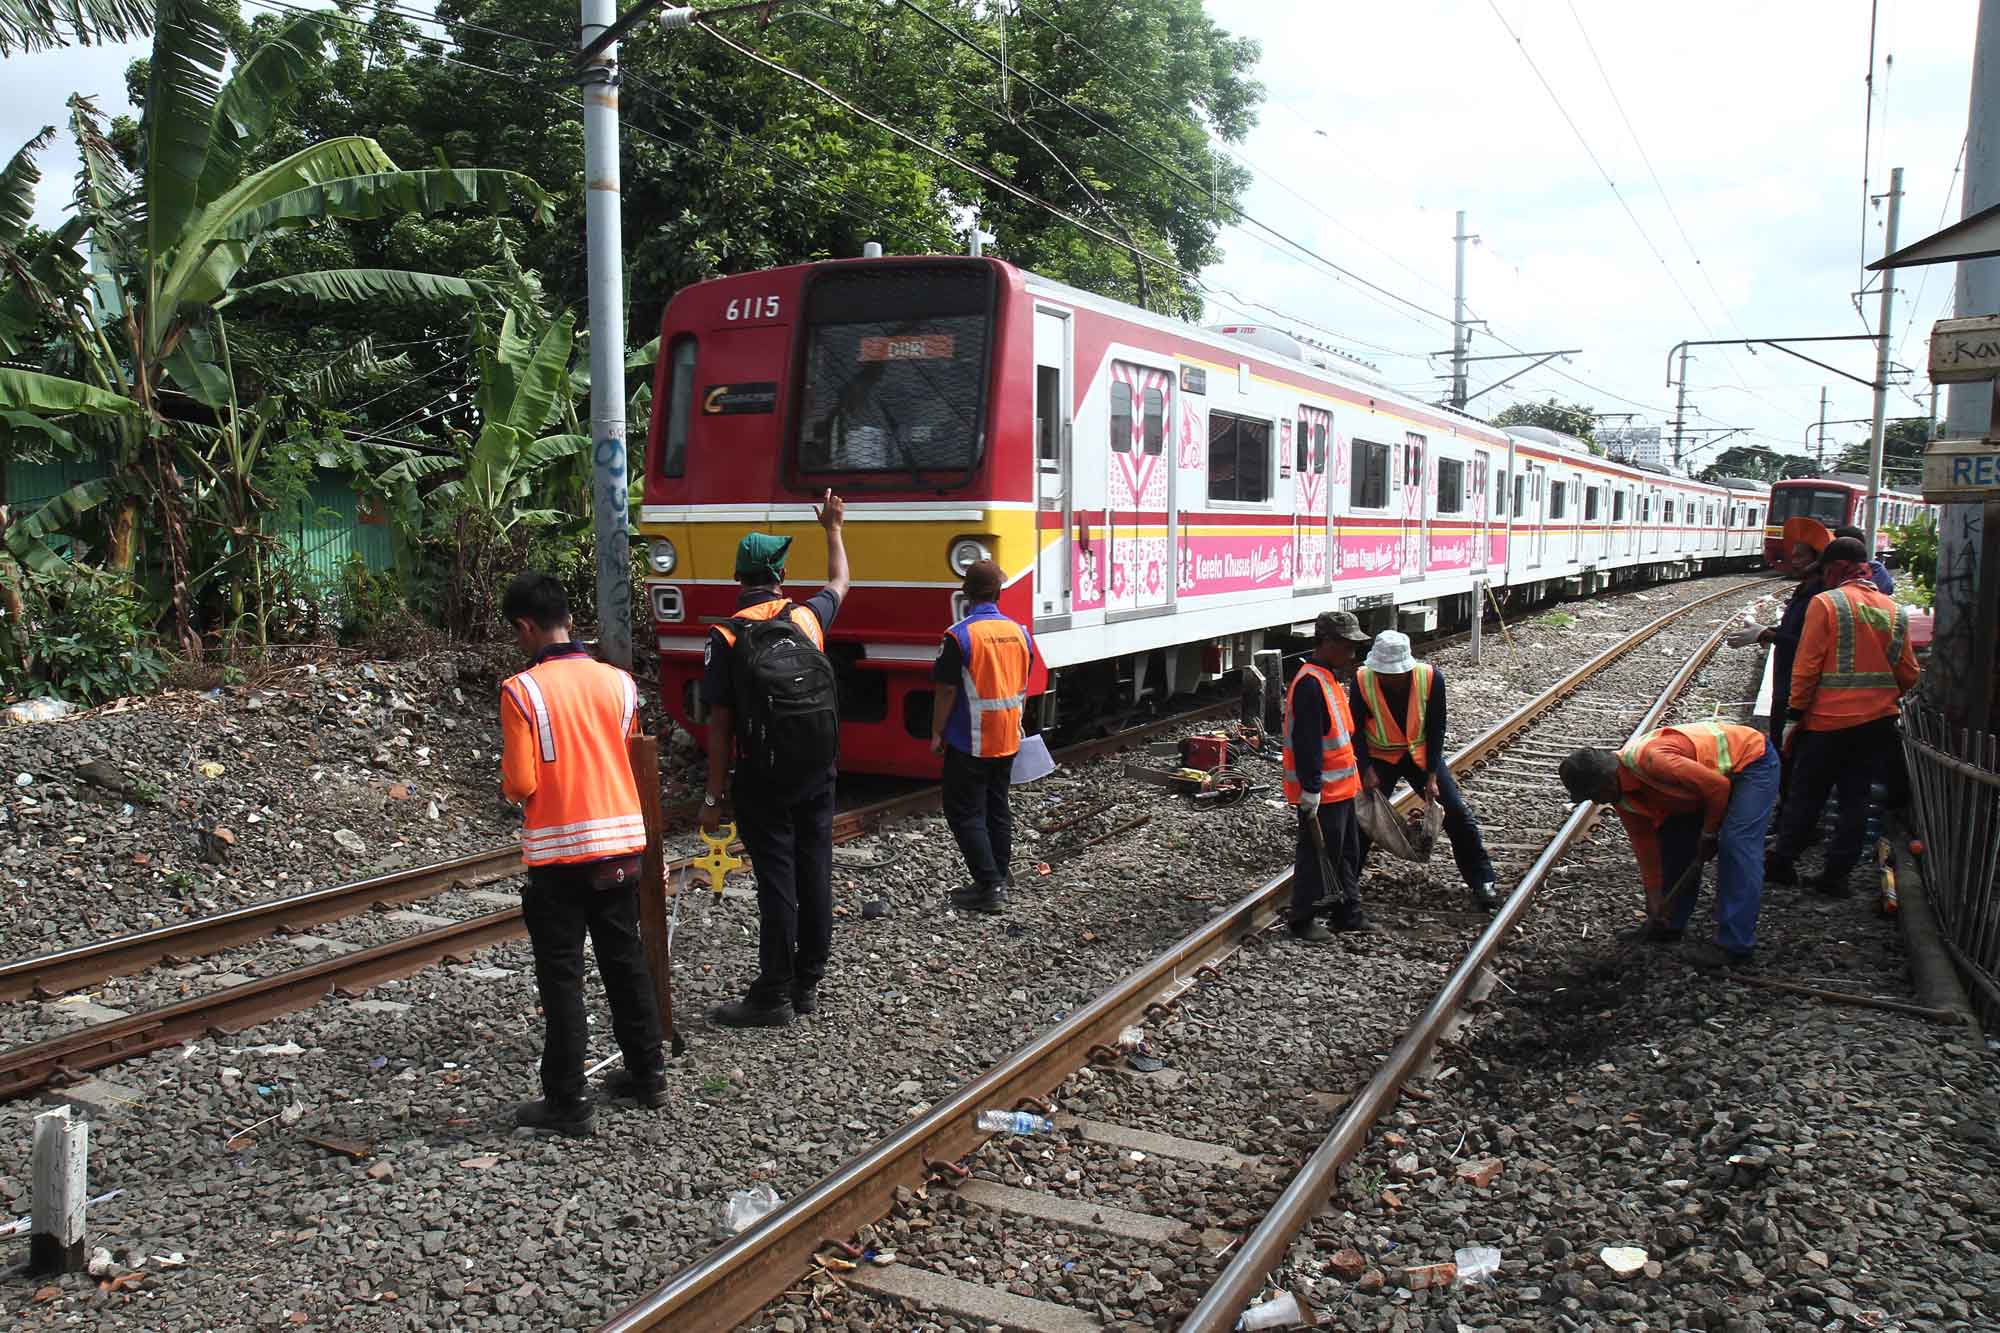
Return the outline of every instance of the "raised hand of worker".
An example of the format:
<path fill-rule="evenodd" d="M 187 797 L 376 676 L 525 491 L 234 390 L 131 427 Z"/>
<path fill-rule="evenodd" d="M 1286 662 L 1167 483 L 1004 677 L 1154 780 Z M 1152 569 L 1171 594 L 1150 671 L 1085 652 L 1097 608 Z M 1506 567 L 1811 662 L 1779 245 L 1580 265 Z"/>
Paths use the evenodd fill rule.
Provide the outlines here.
<path fill-rule="evenodd" d="M 829 488 L 824 491 L 821 503 L 815 507 L 815 518 L 821 525 L 829 530 L 837 529 L 844 524 L 845 501 Z"/>

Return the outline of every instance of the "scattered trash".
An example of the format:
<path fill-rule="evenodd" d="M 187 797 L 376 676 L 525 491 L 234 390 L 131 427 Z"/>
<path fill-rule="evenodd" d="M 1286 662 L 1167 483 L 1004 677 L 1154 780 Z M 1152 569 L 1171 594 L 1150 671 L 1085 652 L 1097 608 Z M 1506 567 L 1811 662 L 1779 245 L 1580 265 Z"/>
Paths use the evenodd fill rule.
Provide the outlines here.
<path fill-rule="evenodd" d="M 458 1164 L 463 1168 L 481 1170 L 488 1169 L 497 1165 L 501 1159 L 495 1156 L 482 1156 L 461 1160 Z"/>
<path fill-rule="evenodd" d="M 370 1059 L 367 1066 L 370 1071 L 378 1071 L 385 1067 L 388 1062 L 387 1056 L 376 1055 Z"/>
<path fill-rule="evenodd" d="M 1600 1260 L 1619 1277 L 1629 1277 L 1643 1270 L 1649 1257 L 1644 1249 L 1636 1247 L 1604 1247 L 1600 1252 Z"/>
<path fill-rule="evenodd" d="M 289 1040 L 280 1044 L 268 1044 L 236 1049 L 236 1054 L 290 1056 L 304 1054 L 306 1049 Z"/>
<path fill-rule="evenodd" d="M 60 1298 L 63 1293 L 60 1287 L 49 1285 L 38 1289 L 32 1298 L 34 1303 L 47 1303 Z"/>
<path fill-rule="evenodd" d="M 155 1254 L 151 1258 L 164 1269 L 169 1269 L 183 1267 L 187 1262 L 186 1257 L 182 1252 L 176 1251 L 168 1254 Z"/>
<path fill-rule="evenodd" d="M 221 778 L 226 771 L 225 766 L 220 763 L 212 761 L 208 761 L 198 765 L 198 770 L 203 777 L 211 779 Z"/>
<path fill-rule="evenodd" d="M 104 1247 L 95 1247 L 89 1257 L 86 1270 L 92 1277 L 104 1277 L 109 1275 L 114 1267 L 114 1260 L 111 1251 Z"/>
<path fill-rule="evenodd" d="M 120 1275 L 108 1281 L 99 1283 L 100 1290 L 115 1292 L 138 1285 L 144 1280 L 145 1273 L 136 1271 L 131 1271 Z"/>
<path fill-rule="evenodd" d="M 7 707 L 4 712 L 5 720 L 10 724 L 21 725 L 52 721 L 77 710 L 80 706 L 72 702 L 53 698 L 34 698 L 20 701 Z"/>
<path fill-rule="evenodd" d="M 885 898 L 870 899 L 862 905 L 862 918 L 866 920 L 878 919 L 887 916 L 890 910 L 890 902 Z"/>
<path fill-rule="evenodd" d="M 1420 1159 L 1416 1153 L 1412 1152 L 1395 1157 L 1390 1164 L 1390 1173 L 1403 1177 L 1414 1177 L 1420 1168 Z"/>
<path fill-rule="evenodd" d="M 1136 1072 L 1147 1073 L 1157 1072 L 1166 1067 L 1167 1063 L 1164 1059 L 1148 1055 L 1134 1054 L 1127 1057 L 1126 1064 Z"/>
<path fill-rule="evenodd" d="M 1054 1128 L 1052 1120 L 1026 1112 L 991 1109 L 978 1113 L 976 1125 L 982 1132 L 1027 1135 L 1051 1132 Z"/>
<path fill-rule="evenodd" d="M 18 788 L 26 788 L 33 785 L 34 779 L 32 775 L 26 772 L 18 773 L 14 781 L 14 785 Z"/>
<path fill-rule="evenodd" d="M 1237 1322 L 1236 1329 L 1253 1330 L 1285 1327 L 1302 1322 L 1303 1316 L 1297 1300 L 1289 1291 L 1279 1293 L 1271 1299 L 1247 1308 Z"/>
<path fill-rule="evenodd" d="M 761 1183 L 750 1189 L 733 1191 L 724 1210 L 724 1224 L 731 1233 L 740 1233 L 776 1208 L 780 1202 L 779 1197 L 769 1184 Z"/>
<path fill-rule="evenodd" d="M 1143 1050 L 1146 1044 L 1145 1030 L 1141 1026 L 1129 1026 L 1120 1031 L 1117 1041 L 1118 1048 L 1122 1051 L 1129 1052 Z"/>
<path fill-rule="evenodd" d="M 1446 1288 L 1452 1286 L 1457 1278 L 1459 1272 L 1455 1263 L 1445 1262 L 1404 1268 L 1398 1272 L 1398 1285 L 1412 1291 L 1434 1288 Z"/>
<path fill-rule="evenodd" d="M 341 848 L 356 855 L 364 854 L 367 850 L 365 841 L 357 833 L 345 828 L 335 830 L 331 835 L 332 840 Z"/>
<path fill-rule="evenodd" d="M 1481 1284 L 1490 1283 L 1498 1273 L 1502 1259 L 1502 1252 L 1495 1247 L 1481 1247 L 1458 1248 L 1454 1257 L 1458 1279 L 1468 1284 Z"/>
<path fill-rule="evenodd" d="M 303 1134 L 299 1136 L 305 1143 L 356 1161 L 365 1160 L 372 1156 L 372 1148 L 368 1145 L 349 1140 Z"/>

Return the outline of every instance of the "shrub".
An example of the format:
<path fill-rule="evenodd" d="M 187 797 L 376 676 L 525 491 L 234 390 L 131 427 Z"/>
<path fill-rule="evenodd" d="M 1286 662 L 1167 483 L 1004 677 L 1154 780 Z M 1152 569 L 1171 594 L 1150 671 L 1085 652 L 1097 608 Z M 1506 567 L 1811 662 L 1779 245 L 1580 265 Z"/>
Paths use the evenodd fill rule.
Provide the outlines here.
<path fill-rule="evenodd" d="M 21 623 L 0 623 L 0 694 L 55 697 L 86 705 L 157 688 L 169 664 L 152 646 L 144 625 L 146 612 L 141 602 L 126 594 L 119 581 L 75 567 L 56 577 L 26 572 L 20 586 L 24 614 Z"/>

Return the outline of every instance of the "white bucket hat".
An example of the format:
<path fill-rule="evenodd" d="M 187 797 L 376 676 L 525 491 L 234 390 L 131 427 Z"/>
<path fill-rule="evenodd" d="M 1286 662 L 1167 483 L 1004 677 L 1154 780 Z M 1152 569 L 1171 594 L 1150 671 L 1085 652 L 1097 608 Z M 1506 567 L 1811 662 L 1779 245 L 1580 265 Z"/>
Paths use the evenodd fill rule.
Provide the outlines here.
<path fill-rule="evenodd" d="M 1415 661 L 1408 636 L 1398 631 L 1386 630 L 1377 634 L 1364 664 L 1372 671 L 1379 674 L 1404 674 L 1412 671 Z"/>

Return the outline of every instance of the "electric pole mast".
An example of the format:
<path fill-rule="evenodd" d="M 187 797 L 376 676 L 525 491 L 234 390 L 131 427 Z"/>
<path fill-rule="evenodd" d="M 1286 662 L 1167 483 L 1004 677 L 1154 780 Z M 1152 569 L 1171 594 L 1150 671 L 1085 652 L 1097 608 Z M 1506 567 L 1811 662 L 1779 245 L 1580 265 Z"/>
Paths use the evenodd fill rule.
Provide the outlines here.
<path fill-rule="evenodd" d="M 1673 462 L 1675 469 L 1679 469 L 1683 450 L 1688 344 L 1684 342 L 1679 346 L 1679 381 L 1674 424 L 1673 451 Z"/>
<path fill-rule="evenodd" d="M 1824 469 L 1824 454 L 1826 419 L 1828 400 L 1828 389 L 1823 386 L 1820 401 L 1819 421 L 1817 433 L 1816 468 L 1823 473 Z"/>
<path fill-rule="evenodd" d="M 1864 527 L 1866 547 L 1873 558 L 1879 519 L 1886 404 L 1890 358 L 1890 340 L 1895 276 L 1892 270 L 1883 270 L 1877 341 L 1878 345 L 1873 402 L 1873 414 L 1869 462 L 1869 495 Z M 1892 171 L 1888 202 L 1884 255 L 1892 254 L 1896 249 L 1902 187 L 1903 169 L 1899 167 Z"/>
<path fill-rule="evenodd" d="M 1466 215 L 1464 209 L 1456 213 L 1455 258 L 1454 343 L 1453 348 L 1451 406 L 1464 411 L 1468 403 L 1467 357 L 1470 332 L 1466 320 L 1466 243 L 1470 238 L 1466 232 Z"/>

